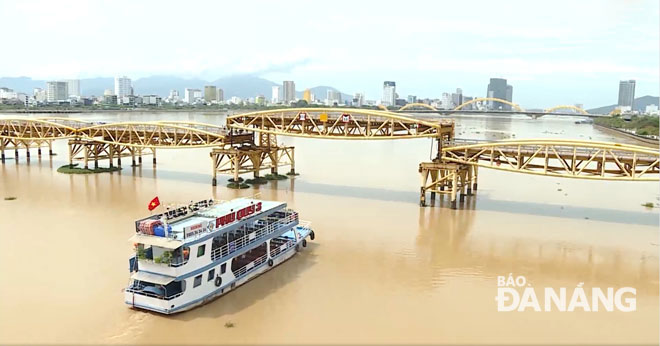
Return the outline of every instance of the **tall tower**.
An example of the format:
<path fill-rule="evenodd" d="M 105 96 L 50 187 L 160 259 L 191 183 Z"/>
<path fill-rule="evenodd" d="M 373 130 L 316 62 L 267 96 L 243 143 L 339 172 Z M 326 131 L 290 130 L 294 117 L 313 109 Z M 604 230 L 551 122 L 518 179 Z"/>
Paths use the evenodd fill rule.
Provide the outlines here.
<path fill-rule="evenodd" d="M 502 78 L 491 78 L 488 86 L 487 93 L 487 97 L 496 98 L 512 102 L 512 86 L 507 85 L 507 80 Z M 489 107 L 487 108 L 494 110 L 511 110 L 511 106 L 497 101 L 489 101 L 488 103 Z"/>
<path fill-rule="evenodd" d="M 621 107 L 630 107 L 630 111 L 634 110 L 634 104 L 636 80 L 622 80 L 619 85 L 618 106 Z"/>
<path fill-rule="evenodd" d="M 381 103 L 386 106 L 391 106 L 395 105 L 396 97 L 396 83 L 393 81 L 385 81 L 383 84 L 383 94 L 382 98 Z"/>
<path fill-rule="evenodd" d="M 289 102 L 294 101 L 296 97 L 295 92 L 295 85 L 294 81 L 284 81 L 283 84 L 283 97 L 284 101 L 288 104 Z"/>
<path fill-rule="evenodd" d="M 204 101 L 209 103 L 213 101 L 217 101 L 217 90 L 216 86 L 205 86 L 204 89 Z"/>
<path fill-rule="evenodd" d="M 125 76 L 121 77 L 115 77 L 115 95 L 117 96 L 118 102 L 120 102 L 119 100 L 125 96 L 133 95 L 132 94 L 132 90 L 131 79 Z"/>
<path fill-rule="evenodd" d="M 279 86 L 273 86 L 272 89 L 272 95 L 271 100 L 273 104 L 278 103 L 282 100 L 281 95 L 281 87 Z"/>

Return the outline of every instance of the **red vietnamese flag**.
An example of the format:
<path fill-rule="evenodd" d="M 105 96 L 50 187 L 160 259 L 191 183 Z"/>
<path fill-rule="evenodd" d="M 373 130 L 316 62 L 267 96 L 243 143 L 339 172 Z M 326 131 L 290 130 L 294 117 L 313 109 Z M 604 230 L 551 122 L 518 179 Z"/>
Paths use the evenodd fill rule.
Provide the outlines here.
<path fill-rule="evenodd" d="M 151 211 L 160 205 L 160 202 L 158 197 L 156 197 L 152 199 L 148 206 L 149 211 Z"/>

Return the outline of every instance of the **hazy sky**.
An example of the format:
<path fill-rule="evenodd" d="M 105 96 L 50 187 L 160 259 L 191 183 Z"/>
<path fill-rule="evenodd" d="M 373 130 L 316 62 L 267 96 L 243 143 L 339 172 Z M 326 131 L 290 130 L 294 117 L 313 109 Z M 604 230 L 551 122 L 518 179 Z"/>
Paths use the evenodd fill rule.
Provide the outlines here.
<path fill-rule="evenodd" d="M 253 74 L 275 81 L 294 80 L 298 90 L 319 85 L 331 85 L 346 93 L 365 92 L 368 99 L 380 99 L 383 80 L 395 80 L 399 96 L 439 97 L 442 92 L 461 87 L 466 95 L 485 96 L 489 77 L 505 77 L 514 87 L 514 101 L 528 107 L 542 107 L 560 104 L 584 103 L 586 107 L 616 103 L 619 79 L 637 79 L 637 96 L 659 94 L 659 1 L 411 1 L 189 1 L 28 1 L 0 0 L 0 24 L 3 31 L 0 76 L 27 76 L 40 79 L 128 75 L 134 79 L 159 74 L 198 77 L 209 80 L 232 74 Z"/>

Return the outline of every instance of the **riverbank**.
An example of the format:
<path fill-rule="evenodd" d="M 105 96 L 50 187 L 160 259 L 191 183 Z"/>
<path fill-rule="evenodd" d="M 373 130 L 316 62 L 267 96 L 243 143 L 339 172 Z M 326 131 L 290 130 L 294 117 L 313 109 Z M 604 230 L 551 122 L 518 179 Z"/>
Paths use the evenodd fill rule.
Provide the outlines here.
<path fill-rule="evenodd" d="M 596 124 L 592 125 L 597 129 L 607 133 L 632 139 L 638 142 L 642 145 L 647 146 L 651 146 L 657 148 L 660 144 L 659 139 L 654 139 L 643 136 L 638 135 L 624 130 L 612 127 Z"/>

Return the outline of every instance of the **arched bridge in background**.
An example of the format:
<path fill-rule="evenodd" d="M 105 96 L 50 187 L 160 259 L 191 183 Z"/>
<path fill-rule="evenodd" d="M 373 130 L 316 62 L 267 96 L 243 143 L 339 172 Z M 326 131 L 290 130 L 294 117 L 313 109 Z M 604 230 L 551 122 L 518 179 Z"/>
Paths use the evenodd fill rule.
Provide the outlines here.
<path fill-rule="evenodd" d="M 421 108 L 432 110 L 437 110 L 436 108 L 428 104 L 422 103 L 408 103 L 399 109 L 399 111 L 402 111 L 410 109 Z"/>
<path fill-rule="evenodd" d="M 581 114 L 588 115 L 589 115 L 589 113 L 583 109 L 579 107 L 572 105 L 559 105 L 544 110 L 544 112 L 548 113 L 552 113 L 557 110 L 564 109 L 568 109 L 573 110 Z"/>
<path fill-rule="evenodd" d="M 454 108 L 455 111 L 460 110 L 465 106 L 479 102 L 489 101 L 498 102 L 509 105 L 515 109 L 520 112 L 524 112 L 524 109 L 522 108 L 518 105 L 507 100 L 505 100 L 497 98 L 490 97 L 486 97 L 484 98 L 475 98 L 471 100 L 465 102 L 459 105 Z"/>
<path fill-rule="evenodd" d="M 69 162 L 83 160 L 87 169 L 90 161 L 97 167 L 99 160 L 109 160 L 111 168 L 115 159 L 120 167 L 122 157 L 131 156 L 133 165 L 142 164 L 142 155 L 151 154 L 156 164 L 156 149 L 179 148 L 213 148 L 210 154 L 213 164 L 213 185 L 217 184 L 217 173 L 231 174 L 236 183 L 242 173 L 252 173 L 257 181 L 260 177 L 260 171 L 269 169 L 275 177 L 280 166 L 291 166 L 290 174 L 295 174 L 295 162 L 294 147 L 278 145 L 277 135 L 322 139 L 371 140 L 433 138 L 438 146 L 437 156 L 430 162 L 422 162 L 418 167 L 422 178 L 420 204 L 425 205 L 427 192 L 431 192 L 431 201 L 438 194 L 449 194 L 454 208 L 458 196 L 462 200 L 477 188 L 477 168 L 481 167 L 528 174 L 595 180 L 639 181 L 659 181 L 658 149 L 612 143 L 549 139 L 488 142 L 465 142 L 454 138 L 454 124 L 452 120 L 431 121 L 391 112 L 373 110 L 342 108 L 286 108 L 282 109 L 246 113 L 228 116 L 226 126 L 178 121 L 96 123 L 67 118 L 30 118 L 0 119 L 0 150 L 4 164 L 5 150 L 13 149 L 18 159 L 18 149 L 26 149 L 28 159 L 31 149 L 36 148 L 41 156 L 41 147 L 47 145 L 51 155 L 53 140 L 67 139 L 69 146 Z"/>

